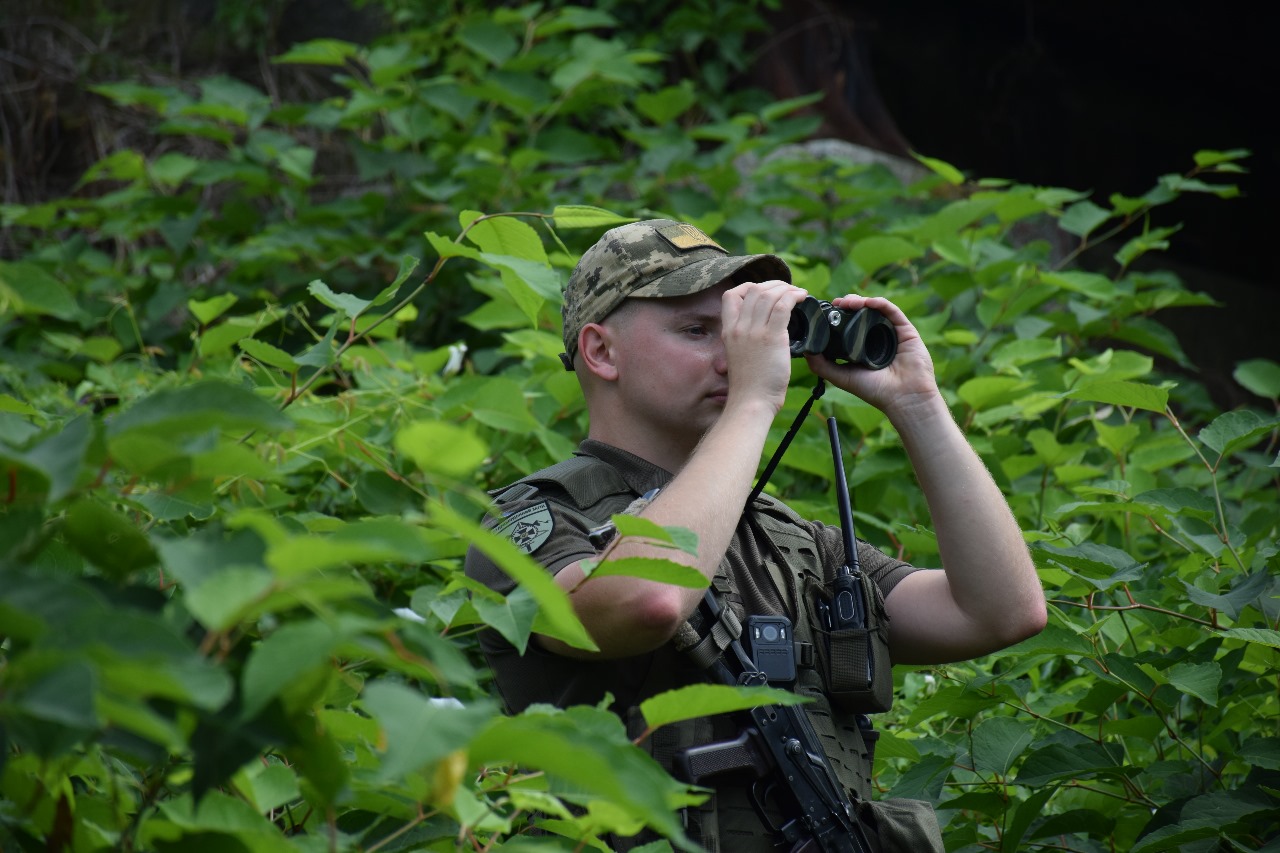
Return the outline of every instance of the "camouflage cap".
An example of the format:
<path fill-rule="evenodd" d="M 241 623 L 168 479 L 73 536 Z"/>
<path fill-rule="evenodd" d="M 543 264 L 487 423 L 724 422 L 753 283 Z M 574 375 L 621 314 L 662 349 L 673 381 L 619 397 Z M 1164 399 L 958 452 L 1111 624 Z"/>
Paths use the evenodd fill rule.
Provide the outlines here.
<path fill-rule="evenodd" d="M 562 311 L 565 353 L 560 358 L 571 371 L 580 331 L 586 324 L 601 322 L 628 297 L 651 298 L 681 296 L 697 293 L 716 285 L 749 266 L 759 265 L 759 271 L 752 270 L 760 281 L 778 279 L 791 282 L 790 270 L 780 258 L 767 254 L 733 256 L 700 230 L 688 224 L 662 218 L 626 224 L 607 231 L 598 242 L 585 252 L 572 273 L 565 291 Z"/>

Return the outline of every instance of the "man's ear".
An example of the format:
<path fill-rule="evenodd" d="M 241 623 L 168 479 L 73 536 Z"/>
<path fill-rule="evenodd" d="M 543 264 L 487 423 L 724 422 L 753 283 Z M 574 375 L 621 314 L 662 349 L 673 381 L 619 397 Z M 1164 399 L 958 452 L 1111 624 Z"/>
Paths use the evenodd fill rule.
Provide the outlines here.
<path fill-rule="evenodd" d="M 614 341 L 610 330 L 598 323 L 588 323 L 580 330 L 578 342 L 578 351 L 587 370 L 605 381 L 613 381 L 617 379 L 618 373 L 614 349 Z"/>

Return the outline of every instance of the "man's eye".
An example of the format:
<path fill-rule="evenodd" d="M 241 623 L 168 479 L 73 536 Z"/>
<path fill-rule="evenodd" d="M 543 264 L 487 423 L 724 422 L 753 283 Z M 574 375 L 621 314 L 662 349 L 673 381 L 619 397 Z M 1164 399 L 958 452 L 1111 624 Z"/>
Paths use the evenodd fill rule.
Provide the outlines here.
<path fill-rule="evenodd" d="M 707 334 L 707 327 L 700 324 L 695 324 L 685 328 L 685 333 L 693 335 L 703 335 Z"/>

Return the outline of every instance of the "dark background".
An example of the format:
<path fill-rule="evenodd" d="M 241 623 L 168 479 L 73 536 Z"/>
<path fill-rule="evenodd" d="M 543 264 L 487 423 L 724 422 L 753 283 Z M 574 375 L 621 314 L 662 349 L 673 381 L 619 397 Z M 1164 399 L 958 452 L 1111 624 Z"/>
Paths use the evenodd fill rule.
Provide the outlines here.
<path fill-rule="evenodd" d="M 1186 262 L 1275 287 L 1269 250 L 1277 217 L 1268 207 L 1276 196 L 1278 144 L 1263 125 L 1274 126 L 1275 51 L 1269 27 L 1242 4 L 1190 4 L 1139 2 L 946 2 L 862 3 L 869 31 L 866 40 L 878 87 L 905 137 L 924 151 L 975 173 L 1094 191 L 1102 200 L 1114 192 L 1140 196 L 1160 174 L 1188 171 L 1195 150 L 1247 148 L 1253 152 L 1239 181 L 1244 197 L 1226 202 L 1212 197 L 1179 200 L 1173 211 L 1187 226 L 1175 239 L 1173 255 Z"/>
<path fill-rule="evenodd" d="M 1251 150 L 1234 181 L 1216 175 L 1211 182 L 1235 182 L 1242 194 L 1233 200 L 1192 193 L 1153 213 L 1152 227 L 1182 225 L 1168 252 L 1147 256 L 1141 263 L 1173 269 L 1191 289 L 1211 293 L 1224 307 L 1170 309 L 1161 314 L 1222 405 L 1260 402 L 1230 380 L 1235 364 L 1247 358 L 1280 359 L 1274 324 L 1280 313 L 1280 292 L 1273 271 L 1278 217 L 1274 206 L 1280 189 L 1280 147 L 1273 132 L 1277 75 L 1273 37 L 1255 7 L 1236 2 L 1209 4 L 1035 0 L 825 3 L 801 1 L 779 10 L 775 38 L 799 38 L 795 7 L 824 24 L 811 32 L 840 32 L 842 65 L 868 79 L 861 88 L 842 78 L 845 105 L 867 118 L 870 145 L 892 151 L 897 140 L 922 153 L 952 163 L 967 174 L 1090 191 L 1102 206 L 1113 192 L 1137 197 L 1150 189 L 1160 175 L 1190 171 L 1196 150 Z M 793 46 L 791 66 L 820 51 L 813 43 Z M 1083 260 L 1104 266 L 1114 247 L 1102 245 Z"/>

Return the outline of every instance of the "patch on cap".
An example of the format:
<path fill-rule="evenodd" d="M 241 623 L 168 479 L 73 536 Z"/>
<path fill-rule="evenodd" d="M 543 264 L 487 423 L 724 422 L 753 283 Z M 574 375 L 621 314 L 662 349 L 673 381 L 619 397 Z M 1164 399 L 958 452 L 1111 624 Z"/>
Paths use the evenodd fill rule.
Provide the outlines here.
<path fill-rule="evenodd" d="M 727 254 L 726 250 L 704 233 L 693 226 L 685 223 L 673 223 L 654 230 L 674 247 L 681 250 L 689 250 L 702 247 L 712 247 Z"/>

